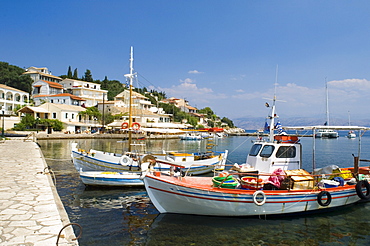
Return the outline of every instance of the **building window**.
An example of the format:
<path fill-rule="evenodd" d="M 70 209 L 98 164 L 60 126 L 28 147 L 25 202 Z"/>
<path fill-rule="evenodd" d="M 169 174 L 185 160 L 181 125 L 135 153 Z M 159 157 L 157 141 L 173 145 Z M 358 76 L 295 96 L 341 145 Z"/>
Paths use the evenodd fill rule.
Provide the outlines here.
<path fill-rule="evenodd" d="M 56 113 L 54 111 L 52 117 L 54 119 L 56 119 Z"/>
<path fill-rule="evenodd" d="M 68 113 L 65 113 L 65 119 L 68 119 Z"/>

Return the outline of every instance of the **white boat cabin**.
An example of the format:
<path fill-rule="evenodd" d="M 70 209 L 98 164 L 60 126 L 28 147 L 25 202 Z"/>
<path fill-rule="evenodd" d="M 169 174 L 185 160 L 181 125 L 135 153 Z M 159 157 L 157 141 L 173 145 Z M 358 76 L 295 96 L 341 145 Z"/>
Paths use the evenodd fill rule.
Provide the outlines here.
<path fill-rule="evenodd" d="M 301 169 L 302 159 L 301 153 L 302 148 L 300 143 L 298 143 L 298 137 L 294 136 L 282 135 L 276 135 L 273 142 L 260 140 L 256 141 L 251 148 L 246 162 L 250 167 L 263 173 L 271 173 L 275 170 L 279 168 L 283 170 L 288 170 Z"/>

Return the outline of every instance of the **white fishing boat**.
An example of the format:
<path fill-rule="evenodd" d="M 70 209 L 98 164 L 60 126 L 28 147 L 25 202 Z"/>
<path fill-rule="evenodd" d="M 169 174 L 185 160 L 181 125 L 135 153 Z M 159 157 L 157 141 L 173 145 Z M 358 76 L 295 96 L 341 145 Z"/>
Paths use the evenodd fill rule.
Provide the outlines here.
<path fill-rule="evenodd" d="M 133 68 L 133 49 L 131 46 L 130 63 L 130 73 L 125 75 L 129 82 L 130 95 L 129 122 L 127 123 L 128 129 L 128 151 L 121 153 L 113 153 L 92 149 L 86 150 L 80 147 L 76 142 L 71 145 L 71 154 L 72 160 L 77 171 L 82 172 L 89 172 L 93 171 L 106 172 L 115 172 L 120 173 L 125 172 L 144 172 L 152 160 L 159 159 L 166 161 L 168 163 L 175 163 L 180 162 L 187 167 L 190 174 L 196 175 L 211 172 L 214 168 L 221 170 L 224 168 L 227 156 L 227 151 L 220 152 L 212 151 L 199 154 L 200 153 L 175 153 L 171 152 L 164 154 L 153 155 L 145 152 L 145 144 L 141 143 L 133 143 L 132 134 L 136 126 L 132 121 L 132 86 L 135 75 Z M 156 165 L 157 166 L 154 168 L 165 172 L 170 170 L 170 166 L 164 163 Z"/>
<path fill-rule="evenodd" d="M 348 131 L 347 136 L 347 138 L 354 139 L 352 138 L 356 138 L 356 134 L 353 130 L 349 130 L 351 131 Z"/>
<path fill-rule="evenodd" d="M 260 139 L 254 143 L 248 156 L 245 166 L 240 167 L 239 173 L 222 173 L 214 177 L 194 177 L 170 175 L 155 173 L 147 174 L 144 178 L 145 188 L 152 202 L 160 213 L 174 213 L 219 216 L 258 216 L 277 215 L 324 211 L 335 208 L 356 203 L 361 200 L 368 200 L 370 196 L 370 184 L 364 180 L 358 180 L 358 158 L 353 168 L 347 168 L 315 175 L 301 168 L 301 145 L 295 136 L 274 134 L 274 119 L 275 117 L 275 97 L 270 117 L 271 123 L 269 140 Z M 362 172 L 369 174 L 369 168 L 364 168 Z"/>
<path fill-rule="evenodd" d="M 162 161 L 162 164 L 158 164 L 153 168 L 163 171 L 169 171 L 170 166 L 165 164 L 165 162 L 169 164 L 174 163 L 180 163 L 184 166 L 189 169 L 189 174 L 196 175 L 208 173 L 215 169 L 220 170 L 224 169 L 228 153 L 227 150 L 221 152 L 215 151 L 198 153 L 194 153 L 168 152 L 164 154 L 145 154 L 138 152 L 133 152 L 122 154 L 107 152 L 91 149 L 87 151 L 78 148 L 77 143 L 72 143 L 72 157 L 74 165 L 77 171 L 83 170 L 84 171 L 108 171 L 113 172 L 136 171 L 142 170 L 142 166 L 150 160 Z"/>
<path fill-rule="evenodd" d="M 330 129 L 318 129 L 315 135 L 316 138 L 338 138 L 339 136 L 338 132 L 334 130 L 332 128 Z"/>

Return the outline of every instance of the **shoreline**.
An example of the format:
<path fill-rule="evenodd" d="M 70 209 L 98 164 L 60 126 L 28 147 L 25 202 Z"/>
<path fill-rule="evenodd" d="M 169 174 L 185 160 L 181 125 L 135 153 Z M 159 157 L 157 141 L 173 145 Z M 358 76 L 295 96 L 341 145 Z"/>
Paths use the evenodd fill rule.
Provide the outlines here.
<path fill-rule="evenodd" d="M 38 132 L 40 133 L 35 132 L 27 131 L 29 132 L 23 131 L 10 131 L 12 132 L 7 132 L 10 136 L 5 138 L 10 139 L 22 139 L 27 140 L 27 139 L 36 141 L 36 139 L 40 140 L 55 139 L 116 139 L 127 140 L 129 136 L 127 133 L 121 134 L 106 133 L 104 134 L 97 133 L 91 134 L 82 133 L 76 134 L 68 134 L 56 132 L 49 134 L 45 132 Z M 179 138 L 179 135 L 163 134 L 150 134 L 149 136 L 144 134 L 133 134 L 132 137 L 134 139 L 158 140 L 171 139 L 175 139 Z M 242 133 L 229 133 L 228 136 L 256 136 L 267 137 L 269 134 L 259 134 L 255 132 L 252 133 L 244 132 Z M 295 136 L 302 137 L 312 137 L 312 134 L 306 135 L 298 134 L 294 134 Z"/>

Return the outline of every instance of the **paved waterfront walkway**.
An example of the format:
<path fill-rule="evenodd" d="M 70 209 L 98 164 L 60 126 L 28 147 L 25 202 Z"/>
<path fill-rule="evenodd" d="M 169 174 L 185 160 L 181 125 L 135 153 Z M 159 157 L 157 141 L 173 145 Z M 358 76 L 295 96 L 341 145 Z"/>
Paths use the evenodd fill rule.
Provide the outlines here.
<path fill-rule="evenodd" d="M 4 142 L 0 142 L 0 230 L 0 245 L 43 246 L 47 246 L 56 245 L 59 233 L 62 228 L 70 222 L 52 181 L 52 178 L 47 169 L 44 171 L 46 164 L 41 151 L 37 143 L 29 141 L 25 142 L 21 140 L 7 140 Z M 61 233 L 58 245 L 78 245 L 77 241 L 71 240 L 76 237 L 73 232 L 72 226 L 67 226 Z M 75 227 L 77 234 L 79 229 Z"/>

